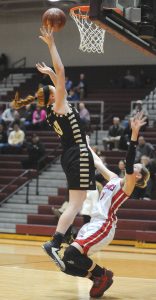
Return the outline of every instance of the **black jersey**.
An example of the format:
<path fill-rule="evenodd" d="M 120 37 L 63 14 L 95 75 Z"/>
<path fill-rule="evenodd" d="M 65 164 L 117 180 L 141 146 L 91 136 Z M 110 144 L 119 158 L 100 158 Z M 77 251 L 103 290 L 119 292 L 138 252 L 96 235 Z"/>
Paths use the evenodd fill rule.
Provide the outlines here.
<path fill-rule="evenodd" d="M 50 126 L 53 127 L 54 131 L 57 133 L 60 138 L 63 149 L 64 150 L 66 150 L 75 145 L 83 144 L 85 143 L 86 145 L 86 136 L 84 128 L 78 112 L 77 111 L 71 104 L 69 104 L 70 108 L 71 111 L 69 113 L 61 115 L 62 114 L 57 114 L 53 109 L 53 105 L 49 105 L 47 108 L 47 121 Z"/>
<path fill-rule="evenodd" d="M 86 136 L 85 131 L 78 112 L 71 104 L 69 104 L 70 108 L 70 112 L 66 114 L 61 115 L 56 113 L 53 109 L 53 105 L 49 105 L 47 108 L 47 121 L 52 128 L 53 128 L 60 138 L 63 149 L 63 152 L 61 158 L 61 164 L 64 171 L 66 175 L 68 186 L 69 189 L 76 190 L 90 190 L 95 189 L 95 174 L 94 163 L 91 151 L 88 147 L 86 140 Z"/>

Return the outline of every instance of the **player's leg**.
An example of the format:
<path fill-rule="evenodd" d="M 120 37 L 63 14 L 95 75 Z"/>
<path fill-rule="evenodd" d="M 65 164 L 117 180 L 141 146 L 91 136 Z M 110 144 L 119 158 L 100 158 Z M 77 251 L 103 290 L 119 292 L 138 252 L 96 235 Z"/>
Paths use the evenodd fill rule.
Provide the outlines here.
<path fill-rule="evenodd" d="M 82 254 L 79 249 L 78 249 L 72 245 L 70 245 L 66 250 L 64 254 L 63 261 L 65 265 L 65 269 L 64 271 L 65 273 L 73 276 L 86 277 L 93 281 L 93 285 L 90 291 L 90 296 L 93 297 L 98 297 L 102 296 L 105 291 L 112 285 L 113 281 L 113 275 L 112 271 L 106 269 L 94 263 L 93 260 L 86 255 Z M 78 247 L 80 247 L 79 244 Z"/>
<path fill-rule="evenodd" d="M 70 190 L 69 193 L 69 203 L 67 208 L 60 217 L 56 230 L 56 232 L 54 235 L 52 240 L 45 243 L 43 246 L 44 249 L 50 257 L 54 260 L 56 264 L 58 264 L 61 269 L 64 269 L 64 265 L 61 261 L 60 257 L 58 254 L 59 249 L 60 251 L 60 246 L 63 240 L 64 236 L 64 235 L 70 226 L 73 222 L 75 218 L 75 217 L 81 209 L 84 199 L 85 201 L 86 195 L 86 191 L 82 190 Z"/>

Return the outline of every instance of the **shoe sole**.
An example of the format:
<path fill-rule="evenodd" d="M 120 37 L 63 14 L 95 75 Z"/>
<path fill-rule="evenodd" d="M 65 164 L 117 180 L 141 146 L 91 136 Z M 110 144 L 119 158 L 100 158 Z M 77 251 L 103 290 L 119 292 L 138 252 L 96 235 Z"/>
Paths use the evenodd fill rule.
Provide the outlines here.
<path fill-rule="evenodd" d="M 48 255 L 56 265 L 58 267 L 59 267 L 60 270 L 64 272 L 65 270 L 65 264 L 64 263 L 56 253 L 56 251 L 54 256 L 54 253 L 51 253 L 51 256 L 44 246 L 43 244 L 42 246 L 43 250 L 47 253 L 45 254 L 49 254 Z"/>

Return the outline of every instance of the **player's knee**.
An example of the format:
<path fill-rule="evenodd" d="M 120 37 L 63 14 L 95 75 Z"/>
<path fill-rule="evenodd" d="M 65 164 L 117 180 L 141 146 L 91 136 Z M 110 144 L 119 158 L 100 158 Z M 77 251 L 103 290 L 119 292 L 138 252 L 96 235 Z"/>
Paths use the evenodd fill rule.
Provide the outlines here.
<path fill-rule="evenodd" d="M 77 262 L 77 259 L 81 254 L 79 250 L 74 247 L 74 246 L 71 245 L 65 250 L 63 260 L 65 262 L 70 262 L 68 261 L 75 263 L 76 260 Z"/>

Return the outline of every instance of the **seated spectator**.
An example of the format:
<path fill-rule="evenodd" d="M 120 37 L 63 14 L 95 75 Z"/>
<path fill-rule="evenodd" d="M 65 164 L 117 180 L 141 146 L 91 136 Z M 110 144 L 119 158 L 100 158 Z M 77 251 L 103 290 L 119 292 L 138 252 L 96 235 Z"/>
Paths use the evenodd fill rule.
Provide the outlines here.
<path fill-rule="evenodd" d="M 136 157 L 135 162 L 140 162 L 141 156 L 144 155 L 148 156 L 150 158 L 155 158 L 155 150 L 152 144 L 146 142 L 144 137 L 143 136 L 139 136 L 138 140 L 138 144 L 136 148 Z"/>
<path fill-rule="evenodd" d="M 142 156 L 141 157 L 140 162 L 148 169 L 150 174 L 150 178 L 148 182 L 145 190 L 144 199 L 146 200 L 150 200 L 152 197 L 152 193 L 155 182 L 156 166 L 156 159 L 149 159 L 151 158 L 145 155 L 144 155 Z"/>
<path fill-rule="evenodd" d="M 14 111 L 15 111 L 12 107 L 10 103 L 9 108 L 6 108 L 2 114 L 1 119 L 2 117 L 2 119 L 6 125 L 7 126 L 12 122 L 14 121 Z"/>
<path fill-rule="evenodd" d="M 25 137 L 25 135 L 24 131 L 20 129 L 19 125 L 16 123 L 14 123 L 13 127 L 13 131 L 11 131 L 8 137 L 8 144 L 12 147 L 21 148 L 23 145 Z"/>
<path fill-rule="evenodd" d="M 0 124 L 0 153 L 4 153 L 5 151 L 5 149 L 8 145 L 8 138 L 6 130 L 3 124 L 1 122 Z"/>
<path fill-rule="evenodd" d="M 0 122 L 3 123 L 1 122 L 5 123 L 4 122 L 2 119 L 2 115 L 5 109 L 5 104 L 0 104 Z"/>
<path fill-rule="evenodd" d="M 142 111 L 144 115 L 146 118 L 146 126 L 145 124 L 141 130 L 143 130 L 141 131 L 146 130 L 144 129 L 148 126 L 149 120 L 148 121 L 149 115 L 147 110 L 144 106 L 143 108 L 143 104 L 142 100 L 138 100 L 136 101 L 136 105 L 135 107 L 130 114 L 130 117 L 132 117 L 136 115 L 136 113 Z"/>
<path fill-rule="evenodd" d="M 81 73 L 80 75 L 80 79 L 78 85 L 76 87 L 80 100 L 82 100 L 87 97 L 87 85 L 85 77 L 85 74 Z"/>
<path fill-rule="evenodd" d="M 124 178 L 125 176 L 125 161 L 124 160 L 120 160 L 118 163 L 118 165 L 116 169 L 114 171 L 120 178 Z"/>
<path fill-rule="evenodd" d="M 86 133 L 89 133 L 90 131 L 90 114 L 87 108 L 86 108 L 84 103 L 82 102 L 80 102 L 79 105 L 79 114 L 84 126 L 86 130 Z"/>
<path fill-rule="evenodd" d="M 27 128 L 31 127 L 32 123 L 33 114 L 34 110 L 34 108 L 32 104 L 29 104 L 25 106 L 24 109 L 22 116 L 22 120 L 25 127 Z"/>
<path fill-rule="evenodd" d="M 79 96 L 76 90 L 76 88 L 73 88 L 69 91 L 67 99 L 70 101 L 79 101 Z"/>
<path fill-rule="evenodd" d="M 21 116 L 19 112 L 20 111 L 15 110 L 14 111 L 13 116 L 14 114 L 14 120 L 13 121 L 9 123 L 8 128 L 8 132 L 12 131 L 13 129 L 14 123 L 18 124 L 21 130 L 23 130 L 25 133 L 25 127 L 21 118 Z"/>
<path fill-rule="evenodd" d="M 44 157 L 45 153 L 45 149 L 44 146 L 37 135 L 34 134 L 30 142 L 26 144 L 28 156 L 28 159 L 23 160 L 22 163 L 24 169 L 37 169 L 38 166 L 40 170 L 42 168 L 43 168 L 45 162 L 43 161 L 38 165 L 39 160 Z"/>
<path fill-rule="evenodd" d="M 104 138 L 103 139 L 104 149 L 107 150 L 110 148 L 112 151 L 112 149 L 117 150 L 119 149 L 119 144 L 121 136 L 123 133 L 123 128 L 120 124 L 120 119 L 118 117 L 114 117 L 113 120 L 113 125 L 110 126 L 108 132 L 108 136 Z"/>
<path fill-rule="evenodd" d="M 65 87 L 68 94 L 72 88 L 73 84 L 73 83 L 69 78 L 68 76 L 65 76 Z"/>
<path fill-rule="evenodd" d="M 33 113 L 32 118 L 32 122 L 34 126 L 35 124 L 35 128 L 43 128 L 45 126 L 46 122 L 45 123 L 46 119 L 46 113 L 45 109 L 41 108 L 42 107 L 37 106 Z"/>

